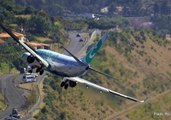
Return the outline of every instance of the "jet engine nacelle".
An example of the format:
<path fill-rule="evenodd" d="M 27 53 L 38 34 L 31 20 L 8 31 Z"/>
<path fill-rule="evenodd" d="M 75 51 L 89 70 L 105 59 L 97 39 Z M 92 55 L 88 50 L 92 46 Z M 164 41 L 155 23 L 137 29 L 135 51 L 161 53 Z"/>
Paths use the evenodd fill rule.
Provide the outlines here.
<path fill-rule="evenodd" d="M 22 56 L 22 59 L 26 60 L 28 63 L 33 63 L 35 61 L 35 57 L 30 54 L 29 52 L 25 52 Z"/>

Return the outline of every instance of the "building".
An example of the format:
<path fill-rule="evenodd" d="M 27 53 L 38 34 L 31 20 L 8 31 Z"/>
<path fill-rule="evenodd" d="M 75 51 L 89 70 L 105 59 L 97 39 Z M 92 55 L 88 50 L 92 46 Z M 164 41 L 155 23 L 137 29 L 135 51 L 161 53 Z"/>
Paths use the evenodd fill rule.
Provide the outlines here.
<path fill-rule="evenodd" d="M 0 33 L 0 38 L 10 38 L 11 36 L 7 33 Z M 13 32 L 15 36 L 17 36 L 19 38 L 24 37 L 24 34 L 19 33 L 17 32 Z"/>
<path fill-rule="evenodd" d="M 123 12 L 124 8 L 124 6 L 116 6 L 116 11 L 119 12 Z"/>
<path fill-rule="evenodd" d="M 6 40 L 10 40 L 8 39 L 12 37 L 7 33 L 0 33 L 0 38 L 2 38 L 0 41 L 1 45 L 3 42 L 4 44 Z M 25 35 L 17 32 L 13 32 L 19 39 L 24 38 L 26 38 L 23 36 Z M 2 41 L 2 39 L 3 39 L 3 40 Z"/>
<path fill-rule="evenodd" d="M 0 39 L 0 44 L 6 43 L 4 41 Z"/>
<path fill-rule="evenodd" d="M 50 49 L 50 45 L 42 43 L 32 42 L 28 42 L 28 40 L 23 36 L 25 35 L 17 32 L 14 32 L 15 36 L 16 36 L 21 40 L 25 42 L 27 42 L 27 44 L 31 46 L 35 49 L 41 49 L 39 48 L 46 49 Z M 7 33 L 0 33 L 0 38 L 7 39 L 12 37 Z M 4 43 L 4 41 L 0 39 L 0 44 Z"/>
<path fill-rule="evenodd" d="M 109 8 L 107 7 L 105 7 L 101 9 L 100 12 L 103 13 L 108 13 L 109 12 Z"/>
<path fill-rule="evenodd" d="M 35 49 L 50 49 L 50 45 L 43 43 L 32 42 L 28 42 L 26 43 Z"/>

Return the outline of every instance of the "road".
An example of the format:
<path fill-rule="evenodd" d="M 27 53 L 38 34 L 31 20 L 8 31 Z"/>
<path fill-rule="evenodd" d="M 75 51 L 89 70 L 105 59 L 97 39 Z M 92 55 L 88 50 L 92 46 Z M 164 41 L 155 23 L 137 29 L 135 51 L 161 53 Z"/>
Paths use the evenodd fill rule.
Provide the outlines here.
<path fill-rule="evenodd" d="M 21 78 L 20 77 L 22 76 L 12 75 L 4 75 L 0 77 L 1 86 L 2 94 L 4 95 L 7 100 L 8 104 L 7 102 L 8 106 L 7 109 L 4 111 L 0 113 L 0 119 L 4 119 L 6 117 L 11 114 L 13 108 L 17 108 L 18 110 L 22 110 L 21 109 L 25 102 L 25 97 L 23 96 L 24 90 L 17 88 L 16 86 Z"/>
<path fill-rule="evenodd" d="M 88 32 L 87 33 L 83 32 L 71 31 L 69 33 L 68 32 L 70 41 L 67 47 L 68 50 L 76 56 L 80 58 L 81 57 L 84 55 L 85 55 L 87 47 L 91 44 L 93 43 L 93 41 L 98 33 L 99 34 L 101 33 L 99 32 L 101 31 L 97 30 L 95 31 L 91 34 L 91 38 Z M 65 50 L 64 53 L 64 54 L 68 54 Z M 77 36 L 79 33 L 80 37 Z M 82 39 L 82 41 L 79 40 Z"/>
<path fill-rule="evenodd" d="M 78 55 L 79 52 L 87 42 L 89 38 L 89 34 L 87 33 L 79 33 L 80 37 L 77 37 L 78 32 L 76 31 L 72 31 L 68 33 L 70 42 L 69 43 L 67 47 L 68 50 L 76 56 L 79 57 L 79 53 Z M 65 52 L 63 53 L 68 55 L 69 54 L 65 51 L 63 51 Z M 80 41 L 81 38 L 83 41 Z"/>
<path fill-rule="evenodd" d="M 37 87 L 36 91 L 38 95 L 38 98 L 36 102 L 33 106 L 22 119 L 23 120 L 27 120 L 31 118 L 32 118 L 32 116 L 35 111 L 35 110 L 40 109 L 39 107 L 41 103 L 41 97 L 43 96 L 40 96 L 40 89 Z M 45 76 L 45 74 L 43 74 L 43 75 L 38 77 L 37 80 L 37 85 L 41 85 L 39 84 L 44 80 Z"/>
<path fill-rule="evenodd" d="M 4 75 L 0 77 L 0 84 L 2 93 L 5 97 L 7 100 L 7 105 L 8 105 L 6 110 L 2 112 L 0 112 L 0 120 L 1 120 L 7 117 L 11 114 L 13 108 L 15 108 L 19 110 L 17 111 L 21 111 L 24 109 L 22 109 L 25 104 L 26 100 L 25 96 L 24 98 L 24 93 L 29 91 L 22 89 L 21 89 L 17 87 L 16 86 L 20 83 L 22 82 L 22 75 Z M 29 110 L 27 115 L 23 118 L 22 119 L 22 120 L 26 120 L 29 119 L 35 110 L 38 109 L 40 102 L 40 96 L 38 96 L 38 99 L 34 106 Z M 37 84 L 39 85 L 41 81 L 42 81 L 45 76 L 46 75 L 42 75 L 37 78 Z M 39 93 L 38 87 L 37 89 L 37 93 Z"/>

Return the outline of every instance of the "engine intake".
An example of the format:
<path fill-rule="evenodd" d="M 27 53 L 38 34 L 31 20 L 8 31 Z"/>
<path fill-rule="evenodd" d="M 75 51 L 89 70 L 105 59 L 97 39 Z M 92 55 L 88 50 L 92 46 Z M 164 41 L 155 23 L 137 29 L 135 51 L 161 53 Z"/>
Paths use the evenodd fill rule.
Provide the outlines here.
<path fill-rule="evenodd" d="M 26 60 L 28 63 L 33 63 L 35 61 L 35 57 L 33 56 L 28 52 L 27 52 L 22 55 L 22 59 Z"/>
<path fill-rule="evenodd" d="M 29 63 L 33 63 L 35 60 L 35 58 L 31 55 L 27 57 L 27 62 Z"/>

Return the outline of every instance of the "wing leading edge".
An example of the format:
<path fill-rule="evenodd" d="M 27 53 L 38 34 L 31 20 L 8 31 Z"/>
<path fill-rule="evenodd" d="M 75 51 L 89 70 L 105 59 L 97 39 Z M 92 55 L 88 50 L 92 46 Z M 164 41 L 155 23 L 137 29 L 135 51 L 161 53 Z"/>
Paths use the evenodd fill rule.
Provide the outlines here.
<path fill-rule="evenodd" d="M 142 103 L 146 100 L 140 100 L 130 96 L 125 95 L 115 91 L 109 89 L 101 86 L 93 83 L 81 78 L 77 77 L 67 77 L 63 78 L 66 79 L 80 83 L 84 84 L 91 87 L 95 88 L 101 91 L 107 92 L 114 95 L 119 96 L 123 98 L 125 98 L 131 100 L 135 102 L 139 102 Z"/>
<path fill-rule="evenodd" d="M 34 50 L 25 43 L 23 42 L 25 41 L 20 40 L 18 37 L 13 34 L 11 30 L 7 29 L 4 25 L 0 23 L 0 27 L 6 32 L 18 43 L 23 46 L 25 50 L 26 50 L 36 58 L 46 67 L 50 66 L 49 65 L 49 63 L 37 54 L 35 50 Z"/>

